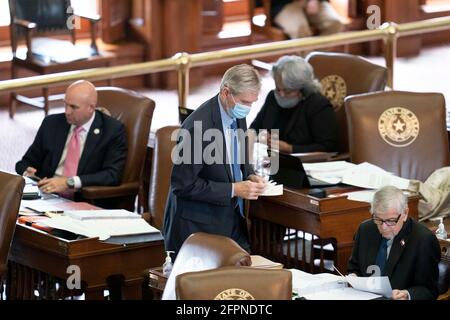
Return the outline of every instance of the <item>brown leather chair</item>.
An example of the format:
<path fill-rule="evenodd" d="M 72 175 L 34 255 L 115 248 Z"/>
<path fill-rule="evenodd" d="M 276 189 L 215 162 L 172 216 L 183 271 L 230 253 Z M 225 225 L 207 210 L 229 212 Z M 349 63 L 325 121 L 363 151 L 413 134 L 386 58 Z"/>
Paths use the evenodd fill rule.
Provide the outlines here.
<path fill-rule="evenodd" d="M 224 267 L 211 270 L 196 272 L 189 272 L 177 276 L 176 281 L 176 295 L 178 300 L 292 300 L 292 275 L 290 271 L 283 269 L 274 270 L 272 269 L 263 269 L 247 267 Z"/>
<path fill-rule="evenodd" d="M 98 96 L 98 107 L 107 109 L 111 114 L 111 116 L 123 122 L 126 130 L 127 140 L 127 158 L 124 169 L 121 184 L 118 186 L 93 186 L 82 188 L 81 193 L 83 198 L 103 208 L 120 208 L 134 211 L 136 196 L 139 190 L 150 129 L 154 109 L 155 105 L 154 101 L 142 95 L 132 91 L 113 87 L 97 88 Z"/>
<path fill-rule="evenodd" d="M 318 78 L 322 85 L 323 94 L 328 98 L 333 105 L 337 117 L 339 128 L 339 158 L 348 158 L 349 147 L 348 142 L 347 126 L 346 115 L 344 105 L 344 97 L 351 95 L 384 90 L 387 79 L 387 68 L 372 63 L 358 56 L 349 54 L 339 53 L 311 52 L 305 59 L 313 66 L 315 76 Z"/>
<path fill-rule="evenodd" d="M 449 241 L 440 240 L 441 248 L 441 260 L 438 266 L 439 267 L 438 290 L 439 293 L 438 300 L 450 300 L 450 245 Z"/>
<path fill-rule="evenodd" d="M 251 43 L 256 43 L 256 36 L 259 35 L 271 41 L 280 41 L 289 39 L 285 33 L 284 33 L 282 29 L 276 26 L 272 23 L 272 19 L 270 14 L 271 10 L 271 0 L 261 0 L 262 6 L 257 4 L 257 0 L 249 0 L 249 16 L 250 20 L 251 32 L 250 39 Z M 261 16 L 266 16 L 264 21 L 258 21 L 259 17 L 264 18 Z"/>
<path fill-rule="evenodd" d="M 172 150 L 176 143 L 176 141 L 170 139 L 175 130 L 179 130 L 180 126 L 167 126 L 156 131 L 155 136 L 155 141 L 153 151 L 151 167 L 150 185 L 149 190 L 149 212 L 145 212 L 143 216 L 151 225 L 161 230 L 163 225 L 165 207 L 170 184 L 172 168 L 172 163 L 171 156 Z"/>
<path fill-rule="evenodd" d="M 449 164 L 449 149 L 446 125 L 446 117 L 444 96 L 439 93 L 419 93 L 396 91 L 350 96 L 345 100 L 349 135 L 351 161 L 354 163 L 369 162 L 403 178 L 425 181 L 432 172 Z"/>
<path fill-rule="evenodd" d="M 164 300 L 173 300 L 176 298 L 175 287 L 176 289 L 175 281 L 176 277 L 180 274 L 193 271 L 200 271 L 212 269 L 224 266 L 251 266 L 251 260 L 250 255 L 233 240 L 225 236 L 210 234 L 200 232 L 193 234 L 186 239 L 181 248 L 175 260 L 172 271 L 167 281 L 162 298 Z"/>
<path fill-rule="evenodd" d="M 6 272 L 9 250 L 12 242 L 17 218 L 21 201 L 23 191 L 25 183 L 25 181 L 21 176 L 9 174 L 10 173 L 0 172 L 0 186 L 1 190 L 0 195 L 0 280 Z"/>

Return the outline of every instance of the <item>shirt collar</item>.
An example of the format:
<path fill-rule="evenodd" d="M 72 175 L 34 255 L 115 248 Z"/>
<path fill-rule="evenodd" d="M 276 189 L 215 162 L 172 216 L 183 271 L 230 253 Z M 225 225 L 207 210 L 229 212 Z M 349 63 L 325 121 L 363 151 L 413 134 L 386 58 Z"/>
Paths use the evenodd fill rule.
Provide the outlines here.
<path fill-rule="evenodd" d="M 84 129 L 84 132 L 88 133 L 93 122 L 95 118 L 96 112 L 94 112 L 90 119 L 83 125 L 82 124 L 82 128 Z M 74 124 L 73 126 L 72 124 L 72 131 L 75 127 Z"/>
<path fill-rule="evenodd" d="M 217 98 L 221 115 L 222 122 L 224 129 L 226 128 L 230 128 L 233 121 L 233 118 L 230 117 L 223 107 L 221 102 L 220 99 L 219 94 Z"/>

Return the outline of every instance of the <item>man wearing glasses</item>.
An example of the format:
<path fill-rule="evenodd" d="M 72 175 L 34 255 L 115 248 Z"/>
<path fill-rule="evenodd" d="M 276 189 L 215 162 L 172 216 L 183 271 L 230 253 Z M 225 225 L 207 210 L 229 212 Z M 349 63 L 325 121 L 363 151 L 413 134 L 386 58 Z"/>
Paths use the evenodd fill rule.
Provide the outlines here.
<path fill-rule="evenodd" d="M 440 258 L 440 246 L 434 234 L 424 226 L 408 217 L 407 197 L 399 188 L 387 186 L 380 189 L 375 193 L 371 207 L 372 219 L 365 221 L 360 225 L 356 234 L 352 254 L 348 266 L 348 273 L 360 276 L 373 276 L 373 270 L 380 270 L 379 274 L 375 274 L 389 277 L 393 289 L 392 298 L 396 300 L 436 299 L 438 295 L 437 283 L 438 279 L 438 265 Z"/>

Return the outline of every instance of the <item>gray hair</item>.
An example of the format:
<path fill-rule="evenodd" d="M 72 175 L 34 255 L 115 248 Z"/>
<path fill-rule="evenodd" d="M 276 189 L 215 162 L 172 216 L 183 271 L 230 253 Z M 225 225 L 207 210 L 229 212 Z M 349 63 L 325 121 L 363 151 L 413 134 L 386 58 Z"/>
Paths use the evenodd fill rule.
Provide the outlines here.
<path fill-rule="evenodd" d="M 312 66 L 302 58 L 294 55 L 280 57 L 273 66 L 271 72 L 273 78 L 275 79 L 279 77 L 284 87 L 291 90 L 301 90 L 303 95 L 306 97 L 313 93 L 319 93 L 321 90 L 320 82 L 315 78 Z"/>
<path fill-rule="evenodd" d="M 220 92 L 225 87 L 229 88 L 233 94 L 237 95 L 249 91 L 255 93 L 259 93 L 261 86 L 261 79 L 259 74 L 257 70 L 253 67 L 249 65 L 245 64 L 241 64 L 232 67 L 227 70 L 224 75 L 222 79 L 220 87 Z"/>
<path fill-rule="evenodd" d="M 399 189 L 393 186 L 386 186 L 381 188 L 376 192 L 372 201 L 371 207 L 371 211 L 372 215 L 376 213 L 384 213 L 391 209 L 396 209 L 399 214 L 403 214 L 406 210 L 408 200 L 406 195 Z"/>

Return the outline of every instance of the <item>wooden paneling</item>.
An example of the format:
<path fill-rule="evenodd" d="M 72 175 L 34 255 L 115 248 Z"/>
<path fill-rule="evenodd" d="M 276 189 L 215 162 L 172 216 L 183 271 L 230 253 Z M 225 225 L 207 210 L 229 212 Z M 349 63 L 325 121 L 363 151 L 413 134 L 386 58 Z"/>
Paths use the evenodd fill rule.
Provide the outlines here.
<path fill-rule="evenodd" d="M 127 22 L 130 17 L 131 7 L 131 2 L 127 0 L 101 0 L 100 5 L 101 3 L 102 27 L 102 38 L 104 42 L 109 43 L 113 43 L 125 38 L 126 36 Z"/>

